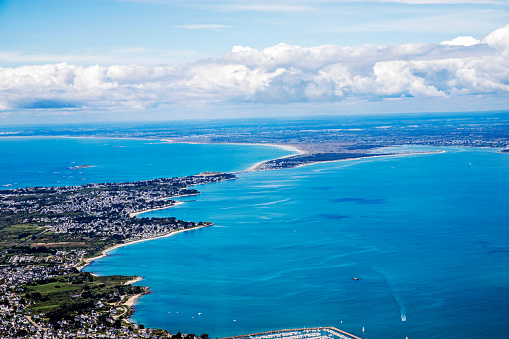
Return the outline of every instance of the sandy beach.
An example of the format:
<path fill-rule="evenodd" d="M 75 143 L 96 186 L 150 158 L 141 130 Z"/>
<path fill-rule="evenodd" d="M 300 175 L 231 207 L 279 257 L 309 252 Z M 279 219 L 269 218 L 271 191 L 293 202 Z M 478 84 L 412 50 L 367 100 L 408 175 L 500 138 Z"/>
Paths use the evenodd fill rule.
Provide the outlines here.
<path fill-rule="evenodd" d="M 182 204 L 185 202 L 177 201 L 173 205 L 164 207 L 151 209 L 143 210 L 138 212 L 134 212 L 129 214 L 130 217 L 135 217 L 135 216 L 140 214 L 145 213 L 152 211 L 161 210 L 171 208 Z M 176 198 L 178 197 L 172 197 L 168 198 L 164 198 L 167 199 L 171 199 Z"/>
<path fill-rule="evenodd" d="M 198 226 L 193 228 L 176 231 L 166 234 L 163 235 L 150 238 L 142 239 L 126 243 L 118 244 L 114 246 L 108 248 L 102 251 L 101 255 L 91 258 L 85 259 L 85 263 L 75 267 L 79 270 L 81 270 L 95 260 L 106 257 L 108 252 L 109 252 L 115 249 L 133 244 L 152 240 L 157 239 L 168 237 L 176 234 L 181 233 L 188 231 L 195 230 L 200 228 L 209 227 L 209 225 L 204 225 L 202 226 Z"/>
<path fill-rule="evenodd" d="M 253 171 L 257 167 L 267 161 L 279 159 L 282 159 L 293 156 L 308 153 L 292 145 L 285 145 L 265 143 L 231 143 L 225 142 L 221 143 L 201 142 L 192 141 L 188 142 L 184 141 L 176 141 L 169 139 L 164 139 L 160 141 L 171 143 L 197 144 L 211 144 L 234 145 L 249 145 L 262 146 L 275 147 L 286 150 L 292 151 L 298 153 L 296 154 L 288 155 L 280 158 L 272 159 L 267 160 L 259 162 L 250 167 L 249 169 L 241 171 L 234 173 L 241 173 Z"/>
<path fill-rule="evenodd" d="M 277 147 L 281 149 L 284 149 L 299 152 L 303 152 L 303 151 L 292 145 L 284 145 L 268 143 L 251 143 L 247 142 L 243 143 L 239 142 L 234 143 L 228 142 L 211 142 L 205 141 L 201 142 L 195 141 L 183 141 L 179 140 L 177 141 L 169 139 L 160 139 L 160 141 L 170 143 L 194 144 L 206 144 L 229 145 L 249 145 L 264 146 Z"/>
<path fill-rule="evenodd" d="M 129 299 L 122 304 L 129 307 L 135 306 L 133 305 L 136 303 L 137 299 L 138 299 L 144 294 L 137 294 L 127 298 Z"/>
<path fill-rule="evenodd" d="M 288 158 L 297 155 L 305 154 L 306 152 L 302 150 L 301 150 L 294 146 L 290 146 L 273 144 L 250 144 L 253 145 L 268 145 L 280 148 L 297 152 L 299 154 L 293 154 L 282 157 L 276 159 L 272 159 L 259 162 L 255 164 L 246 170 L 235 173 L 241 173 L 254 171 L 265 162 L 273 160 L 282 159 Z"/>
<path fill-rule="evenodd" d="M 137 277 L 135 278 L 130 280 L 124 283 L 124 285 L 130 285 L 140 281 L 144 279 L 143 277 Z"/>

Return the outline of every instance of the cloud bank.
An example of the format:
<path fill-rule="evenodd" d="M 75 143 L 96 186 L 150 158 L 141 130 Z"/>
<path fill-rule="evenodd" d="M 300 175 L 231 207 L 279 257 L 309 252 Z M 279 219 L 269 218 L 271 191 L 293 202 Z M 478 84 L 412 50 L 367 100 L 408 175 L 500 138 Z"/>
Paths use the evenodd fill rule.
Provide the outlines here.
<path fill-rule="evenodd" d="M 461 37 L 439 44 L 411 44 L 384 46 L 368 45 L 349 47 L 327 45 L 307 48 L 285 44 L 280 44 L 260 50 L 247 47 L 235 46 L 221 58 L 204 60 L 181 66 L 160 66 L 148 67 L 135 65 L 85 66 L 63 63 L 38 66 L 24 66 L 13 68 L 0 68 L 0 110 L 7 111 L 22 109 L 64 109 L 141 110 L 162 105 L 191 105 L 195 103 L 237 103 L 241 102 L 268 103 L 362 101 L 376 101 L 389 98 L 404 99 L 410 97 L 467 97 L 489 95 L 509 97 L 509 24 L 478 40 L 471 37 Z"/>

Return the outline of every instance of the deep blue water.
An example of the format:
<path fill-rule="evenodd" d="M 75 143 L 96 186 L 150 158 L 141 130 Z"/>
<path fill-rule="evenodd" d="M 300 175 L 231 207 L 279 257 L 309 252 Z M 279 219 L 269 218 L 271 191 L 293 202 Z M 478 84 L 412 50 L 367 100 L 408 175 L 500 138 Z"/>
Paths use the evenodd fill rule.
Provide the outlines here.
<path fill-rule="evenodd" d="M 486 149 L 445 148 L 446 153 L 380 158 L 312 165 L 293 169 L 240 174 L 237 180 L 196 187 L 203 193 L 199 196 L 186 198 L 187 203 L 164 211 L 155 211 L 143 216 L 174 216 L 186 220 L 215 222 L 216 226 L 200 229 L 117 249 L 107 258 L 96 261 L 85 269 L 100 274 L 136 274 L 146 278 L 138 284 L 150 287 L 153 293 L 140 298 L 133 320 L 147 326 L 164 328 L 174 332 L 209 333 L 212 338 L 282 328 L 327 325 L 336 326 L 355 334 L 369 338 L 506 338 L 509 331 L 509 169 L 509 155 Z M 235 156 L 229 156 L 224 166 L 234 167 Z"/>

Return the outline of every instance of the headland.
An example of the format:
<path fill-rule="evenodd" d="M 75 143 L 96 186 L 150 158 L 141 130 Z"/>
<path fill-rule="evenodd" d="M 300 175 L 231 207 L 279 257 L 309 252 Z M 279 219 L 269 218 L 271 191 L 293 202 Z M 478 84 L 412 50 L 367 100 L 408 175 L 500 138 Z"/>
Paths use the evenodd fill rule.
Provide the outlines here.
<path fill-rule="evenodd" d="M 163 178 L 143 181 L 59 187 L 31 187 L 0 191 L 0 226 L 3 236 L 0 246 L 2 251 L 0 273 L 1 282 L 11 282 L 0 286 L 0 292 L 7 296 L 9 304 L 19 306 L 0 314 L 0 322 L 19 312 L 37 321 L 38 328 L 31 330 L 48 336 L 75 331 L 78 325 L 84 336 L 93 338 L 108 335 L 118 335 L 120 330 L 134 338 L 149 335 L 164 338 L 170 336 L 165 330 L 146 329 L 128 321 L 134 303 L 140 296 L 149 292 L 148 288 L 135 285 L 142 278 L 134 276 L 108 276 L 100 277 L 81 270 L 95 260 L 120 247 L 214 225 L 209 221 L 198 222 L 178 220 L 174 218 L 137 218 L 137 214 L 151 210 L 169 208 L 179 204 L 173 198 L 198 194 L 199 192 L 189 186 L 234 179 L 236 175 L 217 172 L 178 178 Z M 76 311 L 81 320 L 81 325 L 67 319 L 75 319 Z M 22 321 L 17 331 L 26 330 Z"/>

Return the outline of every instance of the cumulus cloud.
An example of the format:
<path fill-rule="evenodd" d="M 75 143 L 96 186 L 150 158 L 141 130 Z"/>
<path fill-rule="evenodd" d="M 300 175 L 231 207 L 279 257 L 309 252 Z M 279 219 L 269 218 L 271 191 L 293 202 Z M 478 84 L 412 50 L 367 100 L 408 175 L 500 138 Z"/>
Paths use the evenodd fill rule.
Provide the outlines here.
<path fill-rule="evenodd" d="M 409 44 L 385 46 L 369 45 L 350 47 L 331 45 L 308 47 L 280 44 L 259 50 L 244 46 L 235 46 L 221 58 L 209 59 L 181 66 L 161 66 L 149 67 L 136 65 L 126 66 L 83 66 L 65 63 L 37 66 L 24 66 L 13 68 L 0 68 L 0 110 L 47 108 L 64 109 L 143 109 L 165 104 L 262 102 L 273 103 L 306 102 L 333 102 L 346 100 L 375 101 L 386 98 L 399 99 L 409 97 L 423 98 L 489 95 L 509 96 L 509 25 L 496 30 L 479 40 L 469 37 L 460 37 L 443 44 Z"/>
<path fill-rule="evenodd" d="M 497 29 L 486 36 L 481 40 L 490 46 L 495 48 L 500 51 L 505 52 L 509 51 L 509 25 L 504 26 L 504 27 Z"/>
<path fill-rule="evenodd" d="M 467 36 L 459 36 L 456 38 L 448 41 L 444 41 L 440 44 L 442 45 L 461 46 L 471 46 L 476 45 L 480 43 L 480 40 L 473 38 L 475 37 Z"/>

